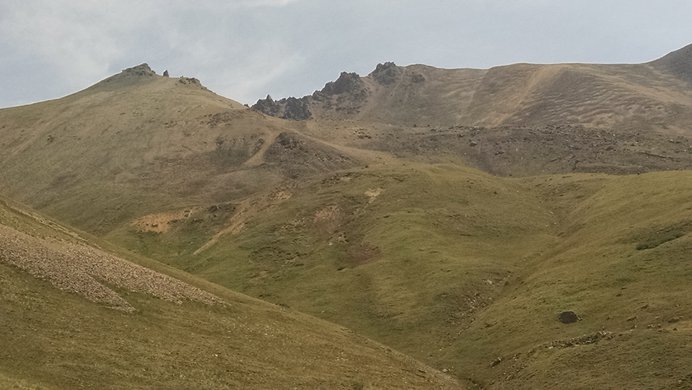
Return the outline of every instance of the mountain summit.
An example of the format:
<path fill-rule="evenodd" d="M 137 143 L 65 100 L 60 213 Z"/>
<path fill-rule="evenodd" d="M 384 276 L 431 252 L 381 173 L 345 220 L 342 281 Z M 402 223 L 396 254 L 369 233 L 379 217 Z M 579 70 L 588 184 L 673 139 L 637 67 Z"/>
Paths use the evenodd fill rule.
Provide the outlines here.
<path fill-rule="evenodd" d="M 109 77 L 96 84 L 96 85 L 109 86 L 116 86 L 120 87 L 138 82 L 154 80 L 158 75 L 152 70 L 148 64 L 144 63 L 133 67 L 124 69 L 119 73 Z"/>

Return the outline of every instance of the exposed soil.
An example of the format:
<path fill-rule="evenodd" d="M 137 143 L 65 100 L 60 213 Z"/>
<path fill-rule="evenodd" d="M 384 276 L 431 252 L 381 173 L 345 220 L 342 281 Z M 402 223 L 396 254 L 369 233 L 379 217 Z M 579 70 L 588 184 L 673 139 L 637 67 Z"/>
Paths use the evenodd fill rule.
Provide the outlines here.
<path fill-rule="evenodd" d="M 187 208 L 187 209 L 163 213 L 152 214 L 141 217 L 132 222 L 132 225 L 136 227 L 138 231 L 143 232 L 165 233 L 169 231 L 173 224 L 183 219 L 189 218 L 192 214 L 201 208 Z"/>
<path fill-rule="evenodd" d="M 380 196 L 383 191 L 383 189 L 378 187 L 379 188 L 368 189 L 370 190 L 365 191 L 364 195 L 366 195 L 369 199 L 368 198 L 368 203 L 372 203 L 378 196 Z"/>

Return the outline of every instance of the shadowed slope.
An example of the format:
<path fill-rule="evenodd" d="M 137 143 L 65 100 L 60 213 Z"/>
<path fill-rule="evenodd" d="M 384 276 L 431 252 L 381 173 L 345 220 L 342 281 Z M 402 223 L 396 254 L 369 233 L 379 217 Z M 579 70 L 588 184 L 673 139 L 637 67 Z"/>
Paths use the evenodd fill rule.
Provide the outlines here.
<path fill-rule="evenodd" d="M 659 68 L 680 78 L 692 84 L 692 44 L 690 44 L 659 59 L 651 62 L 652 66 Z"/>

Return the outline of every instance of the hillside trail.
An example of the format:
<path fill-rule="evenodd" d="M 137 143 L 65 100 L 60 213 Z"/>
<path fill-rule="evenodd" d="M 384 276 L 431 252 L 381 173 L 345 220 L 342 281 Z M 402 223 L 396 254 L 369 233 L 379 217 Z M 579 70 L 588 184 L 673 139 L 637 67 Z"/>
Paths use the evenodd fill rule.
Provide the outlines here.
<path fill-rule="evenodd" d="M 238 233 L 243 229 L 245 222 L 249 217 L 248 215 L 251 211 L 253 198 L 247 198 L 238 205 L 238 211 L 233 214 L 229 219 L 225 227 L 212 236 L 206 243 L 193 252 L 193 256 L 198 255 L 217 243 L 220 237 L 227 235 L 232 235 Z"/>
<path fill-rule="evenodd" d="M 229 219 L 223 228 L 216 233 L 205 243 L 193 252 L 194 256 L 199 255 L 217 243 L 221 237 L 228 235 L 234 235 L 242 231 L 246 221 L 261 211 L 277 205 L 290 198 L 291 194 L 285 190 L 286 184 L 283 184 L 271 191 L 248 197 L 240 202 L 235 213 Z M 368 150 L 346 146 L 328 141 L 301 131 L 295 131 L 299 135 L 317 143 L 334 149 L 364 162 L 380 165 L 395 165 L 400 164 L 397 158 L 388 153 Z M 265 155 L 269 148 L 275 141 L 280 132 L 272 132 L 271 137 L 263 144 L 262 148 L 242 165 L 249 166 L 258 166 L 266 161 Z"/>
<path fill-rule="evenodd" d="M 265 155 L 269 148 L 273 145 L 277 138 L 280 133 L 279 131 L 271 131 L 265 141 L 257 152 L 242 164 L 246 167 L 255 167 L 259 166 L 265 162 Z"/>
<path fill-rule="evenodd" d="M 217 243 L 221 237 L 228 235 L 234 235 L 242 231 L 246 223 L 251 217 L 268 208 L 277 205 L 290 198 L 293 195 L 285 189 L 276 189 L 268 193 L 264 193 L 246 198 L 239 203 L 237 207 L 237 211 L 230 216 L 224 228 L 223 228 L 215 234 L 203 245 L 193 252 L 193 256 L 198 255 L 211 247 Z"/>
<path fill-rule="evenodd" d="M 368 164 L 387 165 L 401 165 L 400 160 L 395 156 L 389 152 L 366 149 L 356 147 L 348 146 L 324 139 L 332 135 L 330 131 L 325 132 L 323 128 L 319 127 L 320 123 L 315 121 L 305 124 L 307 131 L 299 131 L 298 133 L 310 140 L 331 148 L 335 149 L 356 159 L 364 162 Z M 316 133 L 321 135 L 315 135 Z"/>

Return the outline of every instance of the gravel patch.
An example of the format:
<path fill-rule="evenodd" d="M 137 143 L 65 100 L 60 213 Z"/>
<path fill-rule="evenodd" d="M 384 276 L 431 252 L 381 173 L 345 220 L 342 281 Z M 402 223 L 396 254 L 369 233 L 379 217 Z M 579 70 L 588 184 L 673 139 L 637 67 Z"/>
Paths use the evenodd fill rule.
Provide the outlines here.
<path fill-rule="evenodd" d="M 113 289 L 119 288 L 138 293 L 148 294 L 158 298 L 180 304 L 185 300 L 201 302 L 207 304 L 222 303 L 221 299 L 213 295 L 174 278 L 130 262 L 89 246 L 71 243 L 51 238 L 39 238 L 31 236 L 6 226 L 0 225 L 0 262 L 18 267 L 36 277 L 48 281 L 57 288 L 79 294 L 91 301 L 126 311 L 135 311 L 134 307 Z"/>

